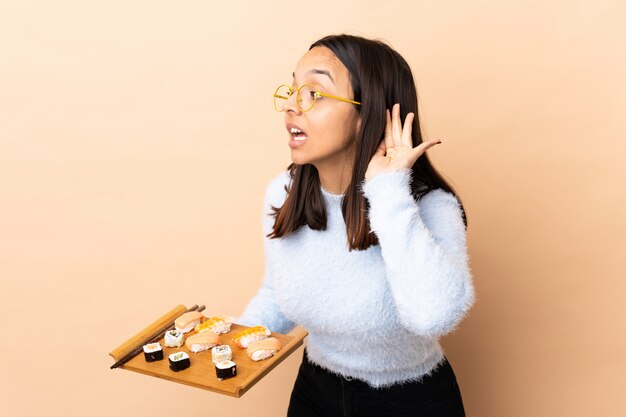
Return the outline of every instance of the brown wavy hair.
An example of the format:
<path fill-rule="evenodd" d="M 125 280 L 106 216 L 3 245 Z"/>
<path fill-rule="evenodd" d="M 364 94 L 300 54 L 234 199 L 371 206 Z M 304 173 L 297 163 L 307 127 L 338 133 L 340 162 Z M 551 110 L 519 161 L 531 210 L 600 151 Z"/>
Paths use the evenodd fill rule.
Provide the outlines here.
<path fill-rule="evenodd" d="M 348 70 L 355 101 L 361 102 L 362 106 L 354 105 L 361 117 L 361 126 L 355 137 L 357 145 L 351 181 L 342 200 L 342 211 L 346 226 L 349 250 L 365 250 L 371 245 L 378 245 L 378 238 L 371 230 L 367 213 L 370 205 L 360 189 L 370 161 L 384 135 L 386 123 L 386 109 L 391 109 L 394 103 L 400 103 L 400 115 L 402 122 L 408 113 L 413 112 L 412 141 L 414 147 L 423 142 L 419 123 L 416 88 L 410 67 L 402 56 L 382 41 L 344 34 L 327 36 L 316 41 L 309 47 L 328 47 Z M 299 165 L 292 163 L 287 167 L 292 181 L 284 187 L 288 194 L 282 207 L 271 207 L 275 219 L 273 230 L 268 234 L 267 238 L 283 238 L 307 224 L 312 230 L 326 230 L 327 224 L 326 210 L 317 169 L 313 164 Z M 442 189 L 454 195 L 460 203 L 465 227 L 467 227 L 467 219 L 460 199 L 453 189 L 434 168 L 425 152 L 417 160 L 412 169 L 411 191 L 416 201 L 431 190 Z"/>

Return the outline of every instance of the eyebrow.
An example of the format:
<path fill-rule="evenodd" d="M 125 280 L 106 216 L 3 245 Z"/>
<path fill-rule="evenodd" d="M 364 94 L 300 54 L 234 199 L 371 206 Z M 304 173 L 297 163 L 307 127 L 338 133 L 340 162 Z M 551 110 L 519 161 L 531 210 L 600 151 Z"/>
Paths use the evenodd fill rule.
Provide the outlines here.
<path fill-rule="evenodd" d="M 306 73 L 311 73 L 318 74 L 327 75 L 334 84 L 334 80 L 329 71 L 320 69 L 313 69 L 309 71 Z M 292 75 L 295 80 L 295 72 L 293 72 Z"/>

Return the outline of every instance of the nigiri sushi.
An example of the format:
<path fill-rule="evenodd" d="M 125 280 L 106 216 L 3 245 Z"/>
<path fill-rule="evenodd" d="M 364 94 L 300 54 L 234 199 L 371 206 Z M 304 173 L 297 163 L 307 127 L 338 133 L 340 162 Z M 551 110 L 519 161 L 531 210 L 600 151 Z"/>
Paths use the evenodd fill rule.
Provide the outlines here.
<path fill-rule="evenodd" d="M 211 331 L 215 333 L 220 334 L 226 333 L 230 331 L 232 323 L 232 319 L 225 317 L 220 316 L 216 317 L 213 317 L 204 321 L 204 322 L 199 324 L 195 326 L 196 333 L 201 333 L 207 331 Z"/>
<path fill-rule="evenodd" d="M 203 322 L 207 318 L 199 312 L 195 311 L 191 311 L 183 314 L 174 321 L 176 330 L 186 333 L 194 329 L 195 326 Z"/>
<path fill-rule="evenodd" d="M 254 361 L 258 361 L 266 359 L 272 357 L 276 353 L 282 348 L 282 344 L 277 338 L 271 337 L 262 340 L 251 342 L 247 348 L 247 353 L 250 358 Z"/>
<path fill-rule="evenodd" d="M 240 332 L 234 336 L 232 340 L 239 348 L 244 349 L 248 347 L 251 342 L 265 339 L 272 333 L 268 329 L 262 326 L 253 326 L 255 327 L 248 328 Z"/>
<path fill-rule="evenodd" d="M 190 351 L 195 353 L 203 351 L 210 349 L 215 346 L 221 344 L 219 335 L 215 333 L 211 332 L 203 332 L 205 333 L 200 333 L 190 336 L 186 339 L 185 344 L 190 350 Z"/>

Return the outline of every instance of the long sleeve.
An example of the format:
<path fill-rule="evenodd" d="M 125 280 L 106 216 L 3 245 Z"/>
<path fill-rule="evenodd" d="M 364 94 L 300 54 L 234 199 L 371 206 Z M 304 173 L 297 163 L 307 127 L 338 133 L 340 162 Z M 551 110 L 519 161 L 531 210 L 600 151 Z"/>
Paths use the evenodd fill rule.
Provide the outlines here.
<path fill-rule="evenodd" d="M 468 262 L 465 228 L 459 203 L 455 196 L 440 189 L 431 191 L 422 197 L 418 205 L 410 191 L 411 169 L 380 174 L 361 183 L 362 190 L 370 205 L 369 214 L 370 226 L 378 237 L 389 286 L 402 324 L 410 331 L 420 335 L 435 337 L 451 332 L 461 321 L 475 301 L 475 294 Z"/>
<path fill-rule="evenodd" d="M 287 333 L 296 325 L 285 317 L 280 308 L 276 302 L 275 291 L 272 284 L 272 269 L 270 260 L 268 256 L 269 243 L 268 238 L 264 236 L 271 231 L 274 219 L 270 214 L 271 213 L 270 206 L 280 206 L 284 200 L 285 192 L 283 188 L 286 178 L 284 173 L 273 180 L 269 185 L 266 190 L 263 209 L 263 221 L 265 264 L 265 271 L 262 285 L 253 298 L 250 300 L 241 316 L 236 321 L 237 323 L 248 326 L 263 325 L 275 332 L 282 333 Z"/>

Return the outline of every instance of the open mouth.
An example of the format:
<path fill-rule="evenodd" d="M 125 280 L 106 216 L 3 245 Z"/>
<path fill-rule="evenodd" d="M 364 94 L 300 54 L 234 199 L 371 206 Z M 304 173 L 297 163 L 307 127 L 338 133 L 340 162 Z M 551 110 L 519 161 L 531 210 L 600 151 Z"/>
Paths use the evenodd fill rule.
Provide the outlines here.
<path fill-rule="evenodd" d="M 290 129 L 290 133 L 293 140 L 300 141 L 306 140 L 306 134 L 298 128 L 293 127 Z"/>

